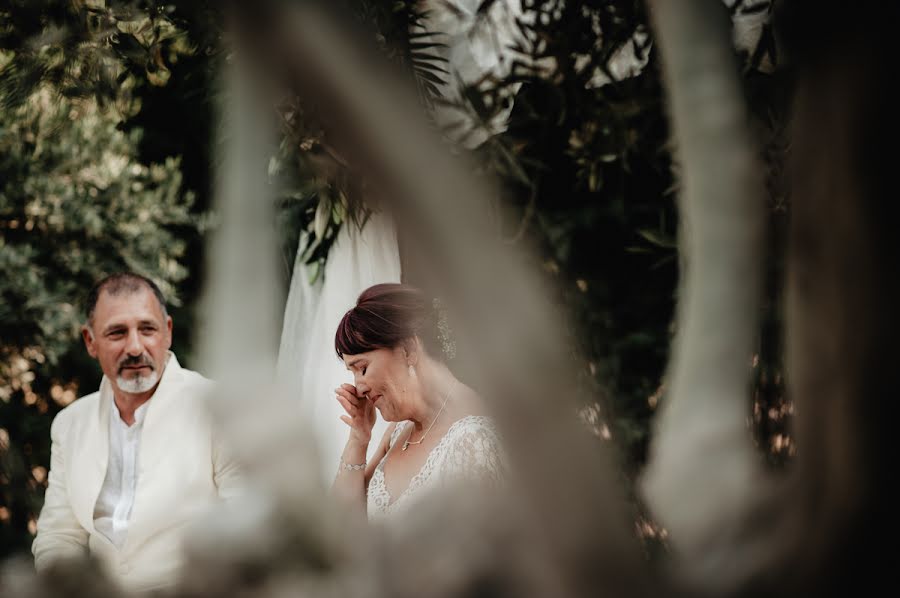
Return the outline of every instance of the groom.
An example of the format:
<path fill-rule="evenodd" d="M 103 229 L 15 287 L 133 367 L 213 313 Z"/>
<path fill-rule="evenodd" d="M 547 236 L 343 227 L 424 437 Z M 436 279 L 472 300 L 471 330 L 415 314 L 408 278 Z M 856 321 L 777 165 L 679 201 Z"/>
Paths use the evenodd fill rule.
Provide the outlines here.
<path fill-rule="evenodd" d="M 53 562 L 90 553 L 127 589 L 142 591 L 162 588 L 173 584 L 183 560 L 180 548 L 186 526 L 213 500 L 234 496 L 240 488 L 236 465 L 227 457 L 211 426 L 205 404 L 213 383 L 194 372 L 183 368 L 170 350 L 172 326 L 161 291 L 151 280 L 132 273 L 120 273 L 101 280 L 89 293 L 82 335 L 89 354 L 98 361 L 104 374 L 99 390 L 74 402 L 56 416 L 51 428 L 51 464 L 49 482 L 33 548 L 36 568 L 42 572 Z"/>

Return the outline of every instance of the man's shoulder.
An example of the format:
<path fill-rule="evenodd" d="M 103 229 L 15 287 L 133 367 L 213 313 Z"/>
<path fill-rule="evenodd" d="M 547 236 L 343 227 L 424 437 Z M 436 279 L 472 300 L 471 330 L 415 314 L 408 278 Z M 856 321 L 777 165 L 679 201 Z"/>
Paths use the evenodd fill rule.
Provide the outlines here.
<path fill-rule="evenodd" d="M 95 391 L 76 400 L 64 408 L 55 416 L 53 425 L 56 426 L 70 425 L 73 421 L 78 421 L 88 416 L 96 411 L 99 401 L 100 395 L 100 391 Z"/>
<path fill-rule="evenodd" d="M 184 406 L 191 405 L 201 409 L 206 409 L 207 401 L 212 397 L 215 386 L 215 382 L 197 372 L 180 366 L 178 374 L 177 384 L 173 389 L 175 396 L 179 396 L 178 403 Z"/>

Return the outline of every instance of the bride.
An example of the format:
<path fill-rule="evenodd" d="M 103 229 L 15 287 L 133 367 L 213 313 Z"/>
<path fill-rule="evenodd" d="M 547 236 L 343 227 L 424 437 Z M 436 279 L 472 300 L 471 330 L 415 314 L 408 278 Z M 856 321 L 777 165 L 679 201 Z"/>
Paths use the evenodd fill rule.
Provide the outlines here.
<path fill-rule="evenodd" d="M 438 302 L 430 303 L 419 289 L 403 284 L 379 284 L 365 290 L 340 322 L 335 337 L 335 350 L 354 377 L 354 384 L 344 384 L 336 390 L 336 399 L 347 413 L 340 418 L 351 428 L 334 483 L 334 491 L 368 513 L 369 518 L 391 516 L 406 509 L 429 491 L 440 487 L 455 479 L 486 479 L 497 483 L 503 475 L 500 443 L 492 421 L 483 414 L 480 397 L 457 379 L 444 362 L 456 353 L 445 316 Z M 366 457 L 377 410 L 385 421 L 392 422 L 368 463 Z"/>

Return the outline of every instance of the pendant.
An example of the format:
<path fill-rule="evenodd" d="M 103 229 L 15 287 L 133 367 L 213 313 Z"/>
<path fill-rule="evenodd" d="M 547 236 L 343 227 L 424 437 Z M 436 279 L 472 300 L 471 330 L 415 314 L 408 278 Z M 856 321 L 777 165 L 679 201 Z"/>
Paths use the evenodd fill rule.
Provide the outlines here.
<path fill-rule="evenodd" d="M 401 450 L 405 452 L 407 449 L 409 445 L 409 442 L 405 440 Z"/>

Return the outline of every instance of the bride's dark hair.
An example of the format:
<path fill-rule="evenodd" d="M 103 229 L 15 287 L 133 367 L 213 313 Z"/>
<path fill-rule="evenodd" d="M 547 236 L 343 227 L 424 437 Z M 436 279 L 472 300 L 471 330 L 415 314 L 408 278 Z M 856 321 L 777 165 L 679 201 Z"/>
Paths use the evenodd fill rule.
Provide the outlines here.
<path fill-rule="evenodd" d="M 355 306 L 346 312 L 338 326 L 335 336 L 335 349 L 338 356 L 353 355 L 381 348 L 393 348 L 410 338 L 418 336 L 430 356 L 443 360 L 445 356 L 437 336 L 437 316 L 432 308 L 432 304 L 421 290 L 405 284 L 393 283 L 383 283 L 372 286 L 361 293 Z"/>

